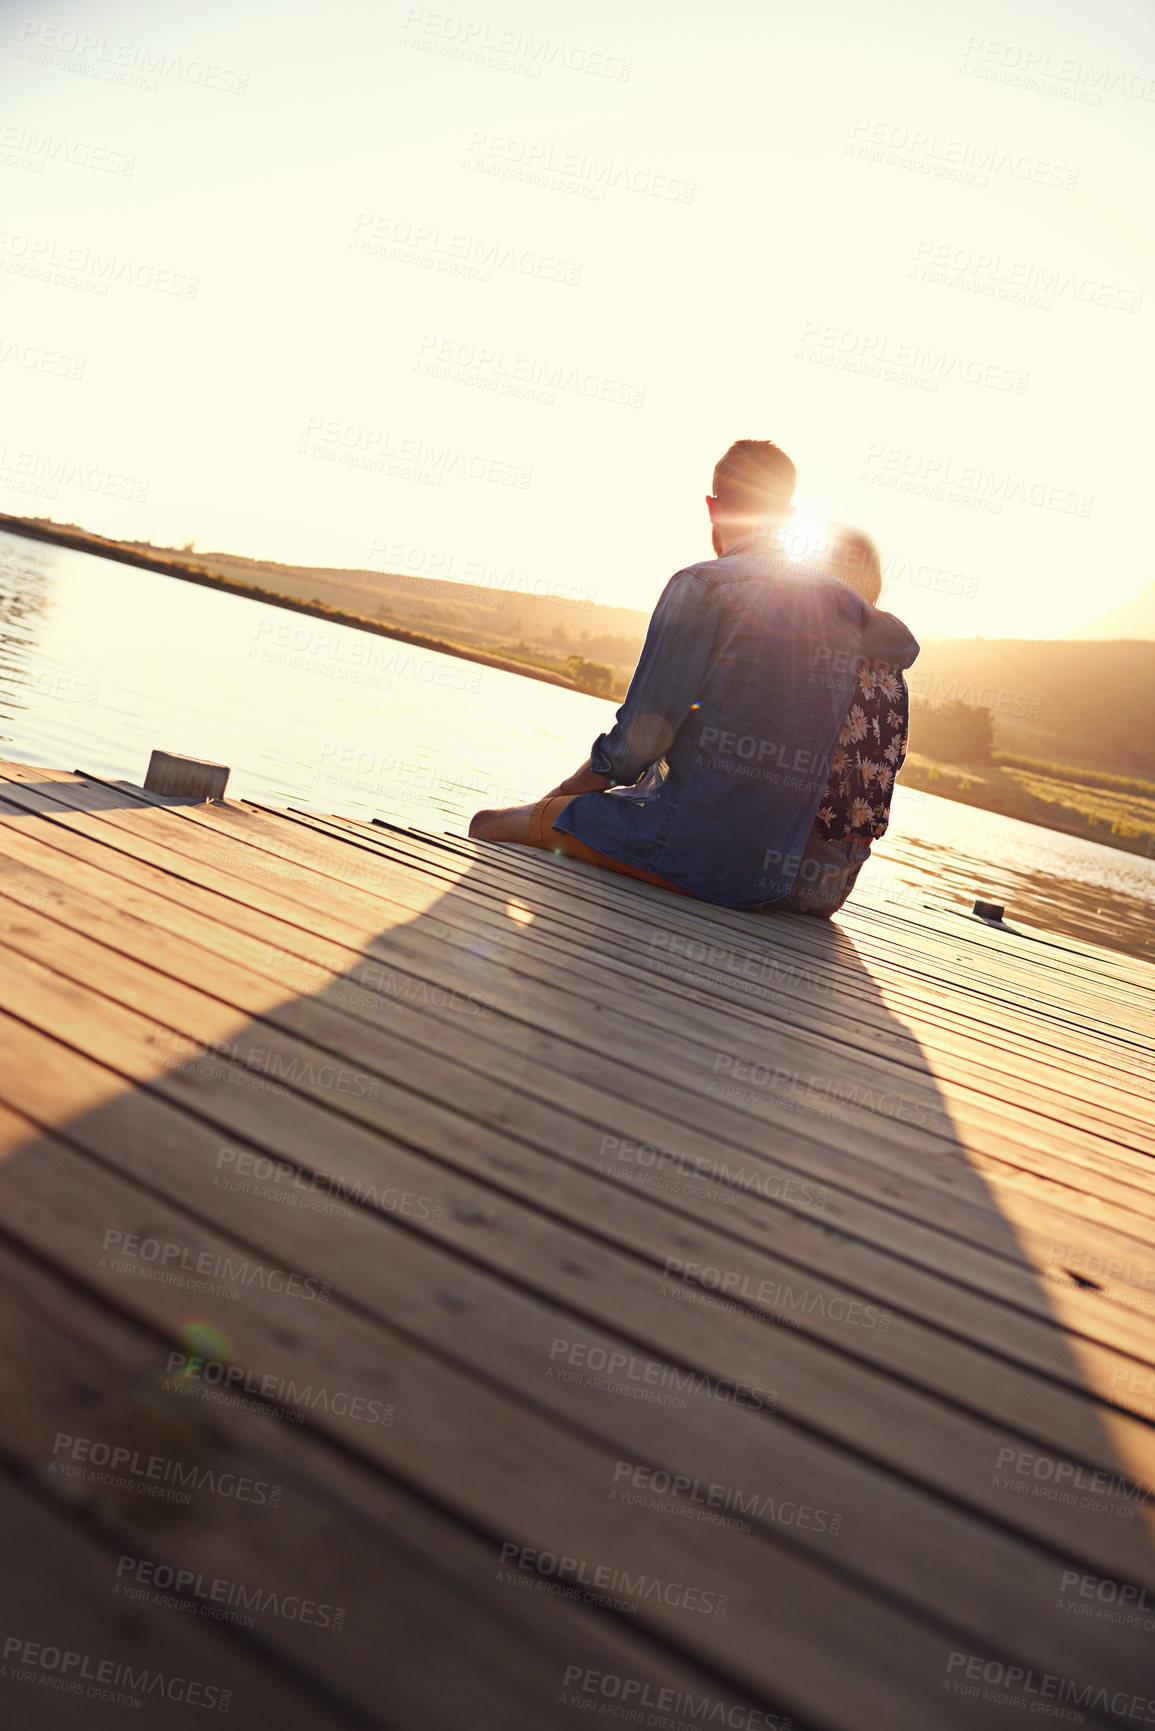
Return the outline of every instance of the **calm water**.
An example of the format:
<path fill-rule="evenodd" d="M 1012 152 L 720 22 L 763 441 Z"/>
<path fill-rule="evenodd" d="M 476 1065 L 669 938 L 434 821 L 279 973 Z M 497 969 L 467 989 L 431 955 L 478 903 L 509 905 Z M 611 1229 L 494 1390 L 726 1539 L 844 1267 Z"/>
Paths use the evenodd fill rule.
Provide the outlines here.
<path fill-rule="evenodd" d="M 477 806 L 526 803 L 571 772 L 612 718 L 613 706 L 600 700 L 80 553 L 0 532 L 0 757 L 141 782 L 153 746 L 231 764 L 230 794 L 461 833 Z M 898 787 L 889 834 L 869 868 L 876 891 L 898 899 L 916 892 L 968 908 L 977 894 L 1007 903 L 1008 917 L 1155 957 L 1155 862 Z"/>

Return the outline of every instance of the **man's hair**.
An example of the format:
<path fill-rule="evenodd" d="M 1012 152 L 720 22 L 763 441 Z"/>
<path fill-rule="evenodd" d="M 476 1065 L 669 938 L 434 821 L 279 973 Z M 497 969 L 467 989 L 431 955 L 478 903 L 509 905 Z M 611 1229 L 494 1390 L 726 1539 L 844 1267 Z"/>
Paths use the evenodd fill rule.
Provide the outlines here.
<path fill-rule="evenodd" d="M 779 513 L 792 502 L 796 478 L 795 465 L 785 453 L 771 441 L 744 439 L 734 443 L 717 463 L 713 473 L 713 494 L 733 516 L 755 519 Z"/>
<path fill-rule="evenodd" d="M 862 531 L 842 525 L 831 525 L 828 547 L 823 560 L 824 565 L 872 604 L 876 604 L 880 596 L 882 584 L 880 557 L 874 543 Z"/>

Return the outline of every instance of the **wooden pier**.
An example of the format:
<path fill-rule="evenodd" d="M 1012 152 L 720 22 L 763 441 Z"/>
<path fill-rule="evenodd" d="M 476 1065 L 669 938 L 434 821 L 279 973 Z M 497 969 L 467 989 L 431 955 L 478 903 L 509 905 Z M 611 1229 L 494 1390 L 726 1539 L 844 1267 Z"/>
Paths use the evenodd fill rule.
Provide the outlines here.
<path fill-rule="evenodd" d="M 618 1724 L 863 1731 L 1153 1723 L 1128 1704 L 1155 1696 L 1155 1057 L 1155 970 L 1145 962 L 938 906 L 874 903 L 868 878 L 834 923 L 723 911 L 543 854 L 231 801 L 183 804 L 79 774 L 0 764 L 0 1169 L 3 1497 L 8 1537 L 0 1690 L 5 1725 L 95 1727 L 179 1727 L 224 1707 L 239 1730 L 537 1731 Z"/>

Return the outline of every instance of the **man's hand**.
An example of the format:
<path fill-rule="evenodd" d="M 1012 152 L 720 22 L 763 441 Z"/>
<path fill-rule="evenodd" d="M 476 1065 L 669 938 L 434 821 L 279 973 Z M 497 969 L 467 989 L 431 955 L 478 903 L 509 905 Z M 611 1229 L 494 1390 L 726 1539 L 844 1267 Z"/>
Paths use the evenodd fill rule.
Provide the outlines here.
<path fill-rule="evenodd" d="M 596 791 L 604 791 L 612 785 L 612 778 L 591 772 L 588 758 L 572 775 L 543 797 L 573 796 Z"/>

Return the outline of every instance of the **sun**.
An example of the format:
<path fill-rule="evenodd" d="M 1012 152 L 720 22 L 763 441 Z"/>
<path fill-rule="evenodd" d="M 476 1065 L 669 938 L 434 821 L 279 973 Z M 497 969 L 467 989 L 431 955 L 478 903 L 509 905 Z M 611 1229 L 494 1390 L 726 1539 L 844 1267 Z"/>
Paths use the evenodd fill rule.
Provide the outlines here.
<path fill-rule="evenodd" d="M 806 508 L 797 512 L 779 533 L 779 540 L 790 559 L 802 563 L 815 562 L 829 545 L 831 524 L 828 515 L 823 511 Z"/>

